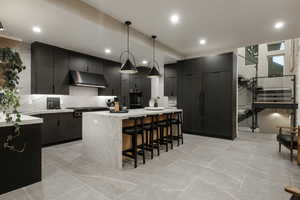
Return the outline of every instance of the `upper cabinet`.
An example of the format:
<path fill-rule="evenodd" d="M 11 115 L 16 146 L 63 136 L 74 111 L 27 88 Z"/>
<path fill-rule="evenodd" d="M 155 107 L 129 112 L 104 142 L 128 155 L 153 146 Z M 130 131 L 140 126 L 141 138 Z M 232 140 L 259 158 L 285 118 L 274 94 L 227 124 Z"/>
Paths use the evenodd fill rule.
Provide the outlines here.
<path fill-rule="evenodd" d="M 164 95 L 170 97 L 176 97 L 177 95 L 177 71 L 176 64 L 167 64 L 169 65 L 165 65 L 164 83 Z"/>
<path fill-rule="evenodd" d="M 31 46 L 31 57 L 32 61 L 31 72 L 32 76 L 31 81 L 31 94 L 48 94 L 69 95 L 69 70 L 73 70 L 92 73 L 104 74 L 108 82 L 108 88 L 104 89 L 99 89 L 99 95 L 108 95 L 121 96 L 121 84 L 119 68 L 120 68 L 120 64 L 115 62 L 75 52 L 38 42 L 34 42 Z"/>
<path fill-rule="evenodd" d="M 48 45 L 36 42 L 31 45 L 32 60 L 31 73 L 31 94 L 52 94 L 69 95 L 69 78 L 68 74 L 69 70 L 68 68 L 69 58 L 68 52 L 62 49 L 58 48 Z"/>
<path fill-rule="evenodd" d="M 69 63 L 69 69 L 72 70 L 86 72 L 88 72 L 88 60 L 86 56 L 82 54 L 75 52 L 70 52 L 69 54 L 70 58 Z"/>
<path fill-rule="evenodd" d="M 106 79 L 108 84 L 107 88 L 103 89 L 99 89 L 99 95 L 106 96 L 121 96 L 121 80 L 120 67 L 120 63 L 115 62 L 106 60 L 103 60 L 103 73 Z"/>

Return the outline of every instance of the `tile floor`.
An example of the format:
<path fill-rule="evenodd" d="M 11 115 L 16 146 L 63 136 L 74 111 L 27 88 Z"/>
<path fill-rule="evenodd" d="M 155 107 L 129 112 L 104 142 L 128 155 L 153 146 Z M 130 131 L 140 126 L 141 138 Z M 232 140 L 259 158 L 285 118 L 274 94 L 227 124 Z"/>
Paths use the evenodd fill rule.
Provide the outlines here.
<path fill-rule="evenodd" d="M 265 134 L 253 134 L 241 132 L 239 138 L 233 141 L 189 135 L 185 135 L 185 144 L 152 160 L 147 160 L 146 165 L 140 165 L 137 169 L 133 169 L 131 161 L 126 162 L 123 170 L 118 171 L 102 168 L 100 164 L 89 161 L 81 155 L 81 142 L 70 143 L 43 149 L 43 181 L 10 193 L 0 196 L 0 200 L 129 200 L 195 200 L 271 200 L 289 200 L 289 195 L 282 190 L 285 185 L 292 184 L 300 187 L 300 169 L 297 164 L 289 162 L 289 155 L 287 149 L 279 155 L 275 135 Z"/>

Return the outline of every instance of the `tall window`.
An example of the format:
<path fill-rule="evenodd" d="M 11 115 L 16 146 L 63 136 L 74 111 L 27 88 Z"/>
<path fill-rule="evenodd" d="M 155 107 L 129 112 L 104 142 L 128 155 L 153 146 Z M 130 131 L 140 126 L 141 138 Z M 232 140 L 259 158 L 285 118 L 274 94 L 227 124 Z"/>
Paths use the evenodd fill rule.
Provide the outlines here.
<path fill-rule="evenodd" d="M 280 42 L 272 43 L 267 45 L 268 53 L 268 74 L 270 77 L 275 76 L 283 76 L 284 74 L 284 69 L 286 62 L 285 58 L 286 54 L 286 46 L 284 41 L 282 41 Z"/>
<path fill-rule="evenodd" d="M 283 55 L 275 55 L 273 56 L 269 56 L 268 59 L 268 73 L 269 77 L 276 76 L 282 76 L 284 75 L 283 71 L 284 73 L 285 60 L 285 56 Z"/>

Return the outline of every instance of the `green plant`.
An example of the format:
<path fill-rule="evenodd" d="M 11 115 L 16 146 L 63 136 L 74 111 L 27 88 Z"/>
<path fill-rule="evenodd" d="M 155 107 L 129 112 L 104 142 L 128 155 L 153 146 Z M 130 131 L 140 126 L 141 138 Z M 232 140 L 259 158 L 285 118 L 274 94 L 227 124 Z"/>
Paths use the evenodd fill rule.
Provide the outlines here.
<path fill-rule="evenodd" d="M 14 134 L 8 136 L 4 144 L 4 148 L 7 149 L 18 152 L 23 152 L 26 146 L 24 143 L 23 148 L 19 149 L 15 148 L 12 144 L 14 139 L 21 135 L 20 128 L 21 116 L 17 109 L 20 105 L 19 101 L 20 99 L 17 87 L 19 83 L 19 73 L 23 71 L 25 68 L 20 57 L 19 53 L 13 51 L 9 48 L 0 48 L 0 107 L 0 111 L 4 113 L 6 122 L 14 124 Z"/>

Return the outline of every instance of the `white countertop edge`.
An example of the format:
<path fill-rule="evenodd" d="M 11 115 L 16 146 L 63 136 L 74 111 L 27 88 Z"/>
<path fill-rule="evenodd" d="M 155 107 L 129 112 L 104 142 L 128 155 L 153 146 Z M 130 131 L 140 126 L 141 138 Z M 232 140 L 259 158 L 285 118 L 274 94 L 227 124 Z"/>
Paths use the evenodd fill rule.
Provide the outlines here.
<path fill-rule="evenodd" d="M 156 111 L 151 111 L 143 109 L 133 109 L 126 113 L 111 113 L 108 111 L 97 111 L 93 112 L 83 113 L 83 117 L 86 115 L 95 115 L 104 117 L 115 118 L 121 119 L 121 120 L 130 118 L 131 117 L 141 117 L 151 115 L 162 114 L 166 114 L 174 112 L 183 111 L 182 109 L 168 109 Z M 144 113 L 141 113 L 142 112 Z"/>
<path fill-rule="evenodd" d="M 36 115 L 45 114 L 64 113 L 70 113 L 75 111 L 72 109 L 54 109 L 52 110 L 44 110 L 28 111 L 22 111 L 21 113 L 25 115 Z"/>
<path fill-rule="evenodd" d="M 21 126 L 24 125 L 39 124 L 42 124 L 43 123 L 43 119 L 41 118 L 34 117 L 25 115 L 21 115 L 21 122 L 19 123 Z M 8 123 L 4 120 L 6 119 L 0 119 L 0 128 L 2 127 L 6 127 L 13 126 L 13 123 Z"/>

